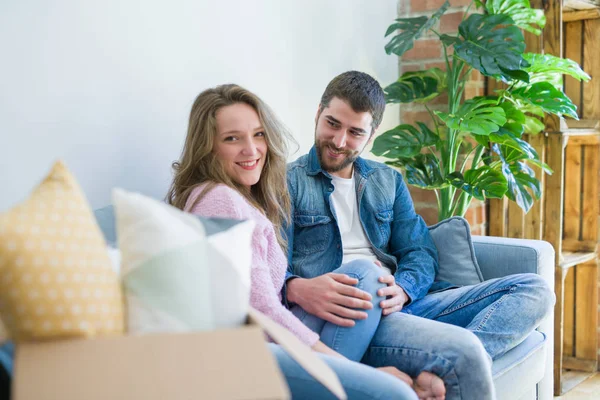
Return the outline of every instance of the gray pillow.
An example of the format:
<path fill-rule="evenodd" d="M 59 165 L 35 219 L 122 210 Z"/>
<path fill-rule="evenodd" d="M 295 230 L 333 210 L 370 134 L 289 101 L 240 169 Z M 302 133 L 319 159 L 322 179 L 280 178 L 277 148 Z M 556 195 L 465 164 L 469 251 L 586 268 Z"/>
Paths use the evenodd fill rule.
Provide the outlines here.
<path fill-rule="evenodd" d="M 114 247 L 118 247 L 115 224 L 114 209 L 112 205 L 110 205 L 94 211 L 97 222 L 104 236 L 107 245 Z M 197 217 L 202 223 L 208 236 L 227 230 L 243 221 L 231 219 Z"/>
<path fill-rule="evenodd" d="M 477 284 L 483 281 L 483 276 L 476 259 L 470 231 L 470 227 L 467 221 L 461 217 L 451 217 L 428 228 L 438 251 L 439 263 L 439 270 L 435 280 L 449 282 L 454 285 L 463 286 Z"/>

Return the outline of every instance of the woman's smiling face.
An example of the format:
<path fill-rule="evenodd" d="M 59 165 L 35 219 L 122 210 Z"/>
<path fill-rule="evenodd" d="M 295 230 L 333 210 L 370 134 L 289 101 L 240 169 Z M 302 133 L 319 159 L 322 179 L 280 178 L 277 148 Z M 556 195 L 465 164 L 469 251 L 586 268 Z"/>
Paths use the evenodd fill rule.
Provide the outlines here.
<path fill-rule="evenodd" d="M 258 182 L 267 157 L 268 147 L 263 127 L 255 109 L 244 103 L 236 103 L 219 109 L 216 114 L 217 128 L 217 136 L 214 143 L 213 152 L 221 162 L 225 170 L 232 180 L 243 186 L 250 187 Z"/>

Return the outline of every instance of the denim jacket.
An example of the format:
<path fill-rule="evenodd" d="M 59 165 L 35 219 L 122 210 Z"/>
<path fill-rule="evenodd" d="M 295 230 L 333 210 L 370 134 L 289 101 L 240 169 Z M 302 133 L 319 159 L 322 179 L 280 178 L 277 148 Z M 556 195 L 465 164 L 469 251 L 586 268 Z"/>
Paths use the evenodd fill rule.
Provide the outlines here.
<path fill-rule="evenodd" d="M 381 163 L 359 158 L 354 162 L 354 178 L 356 182 L 359 216 L 366 235 L 377 258 L 391 270 L 397 284 L 401 286 L 409 297 L 409 302 L 422 298 L 432 289 L 437 290 L 450 285 L 444 282 L 438 282 L 432 287 L 438 267 L 437 250 L 424 221 L 415 211 L 411 197 L 401 174 Z M 288 244 L 288 270 L 285 282 L 294 277 L 312 278 L 332 271 L 341 266 L 343 256 L 342 241 L 334 209 L 329 198 L 334 189 L 331 176 L 321 168 L 314 146 L 309 153 L 288 165 L 287 179 L 292 202 L 292 223 L 286 229 Z"/>

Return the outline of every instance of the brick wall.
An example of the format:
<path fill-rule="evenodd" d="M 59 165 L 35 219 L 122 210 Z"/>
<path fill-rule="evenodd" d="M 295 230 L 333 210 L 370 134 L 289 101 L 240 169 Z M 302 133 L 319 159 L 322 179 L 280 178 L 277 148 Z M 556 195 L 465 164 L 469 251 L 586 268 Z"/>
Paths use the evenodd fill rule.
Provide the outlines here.
<path fill-rule="evenodd" d="M 445 66 L 441 42 L 433 35 L 426 35 L 416 41 L 414 48 L 405 53 L 399 61 L 400 73 L 437 67 L 445 70 Z M 437 207 L 435 194 L 431 191 L 410 187 L 417 211 L 429 225 L 437 222 Z M 455 34 L 462 19 L 465 11 L 471 0 L 450 0 L 451 6 L 442 17 L 436 29 L 439 33 Z M 398 17 L 412 17 L 424 15 L 429 16 L 443 4 L 445 0 L 398 0 Z M 471 225 L 473 234 L 484 235 L 487 228 L 485 203 L 474 200 L 465 216 Z M 401 106 L 400 110 L 402 123 L 426 122 L 430 121 L 430 116 L 423 106 L 411 104 Z M 465 96 L 469 98 L 484 94 L 484 82 L 480 74 L 476 71 L 465 89 Z M 432 110 L 445 110 L 448 96 L 442 95 L 429 105 Z"/>

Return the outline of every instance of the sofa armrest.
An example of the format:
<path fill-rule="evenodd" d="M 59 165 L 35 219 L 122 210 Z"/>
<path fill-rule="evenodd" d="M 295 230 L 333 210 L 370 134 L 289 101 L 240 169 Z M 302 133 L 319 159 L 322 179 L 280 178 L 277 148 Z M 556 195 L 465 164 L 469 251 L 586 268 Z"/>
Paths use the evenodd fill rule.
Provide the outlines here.
<path fill-rule="evenodd" d="M 518 239 L 499 237 L 473 236 L 473 243 L 478 264 L 485 280 L 496 278 L 512 274 L 523 273 L 536 273 L 542 276 L 548 283 L 550 287 L 554 287 L 554 271 L 555 253 L 553 247 L 547 242 L 539 240 Z"/>
<path fill-rule="evenodd" d="M 555 251 L 550 243 L 539 240 L 518 239 L 498 237 L 473 236 L 472 238 L 477 260 L 484 279 L 490 279 L 518 273 L 536 273 L 542 276 L 552 290 L 554 289 L 555 267 Z M 537 398 L 541 400 L 551 400 L 553 395 L 554 325 L 554 313 L 551 312 L 536 329 L 546 336 L 546 357 L 544 378 L 537 384 Z"/>

